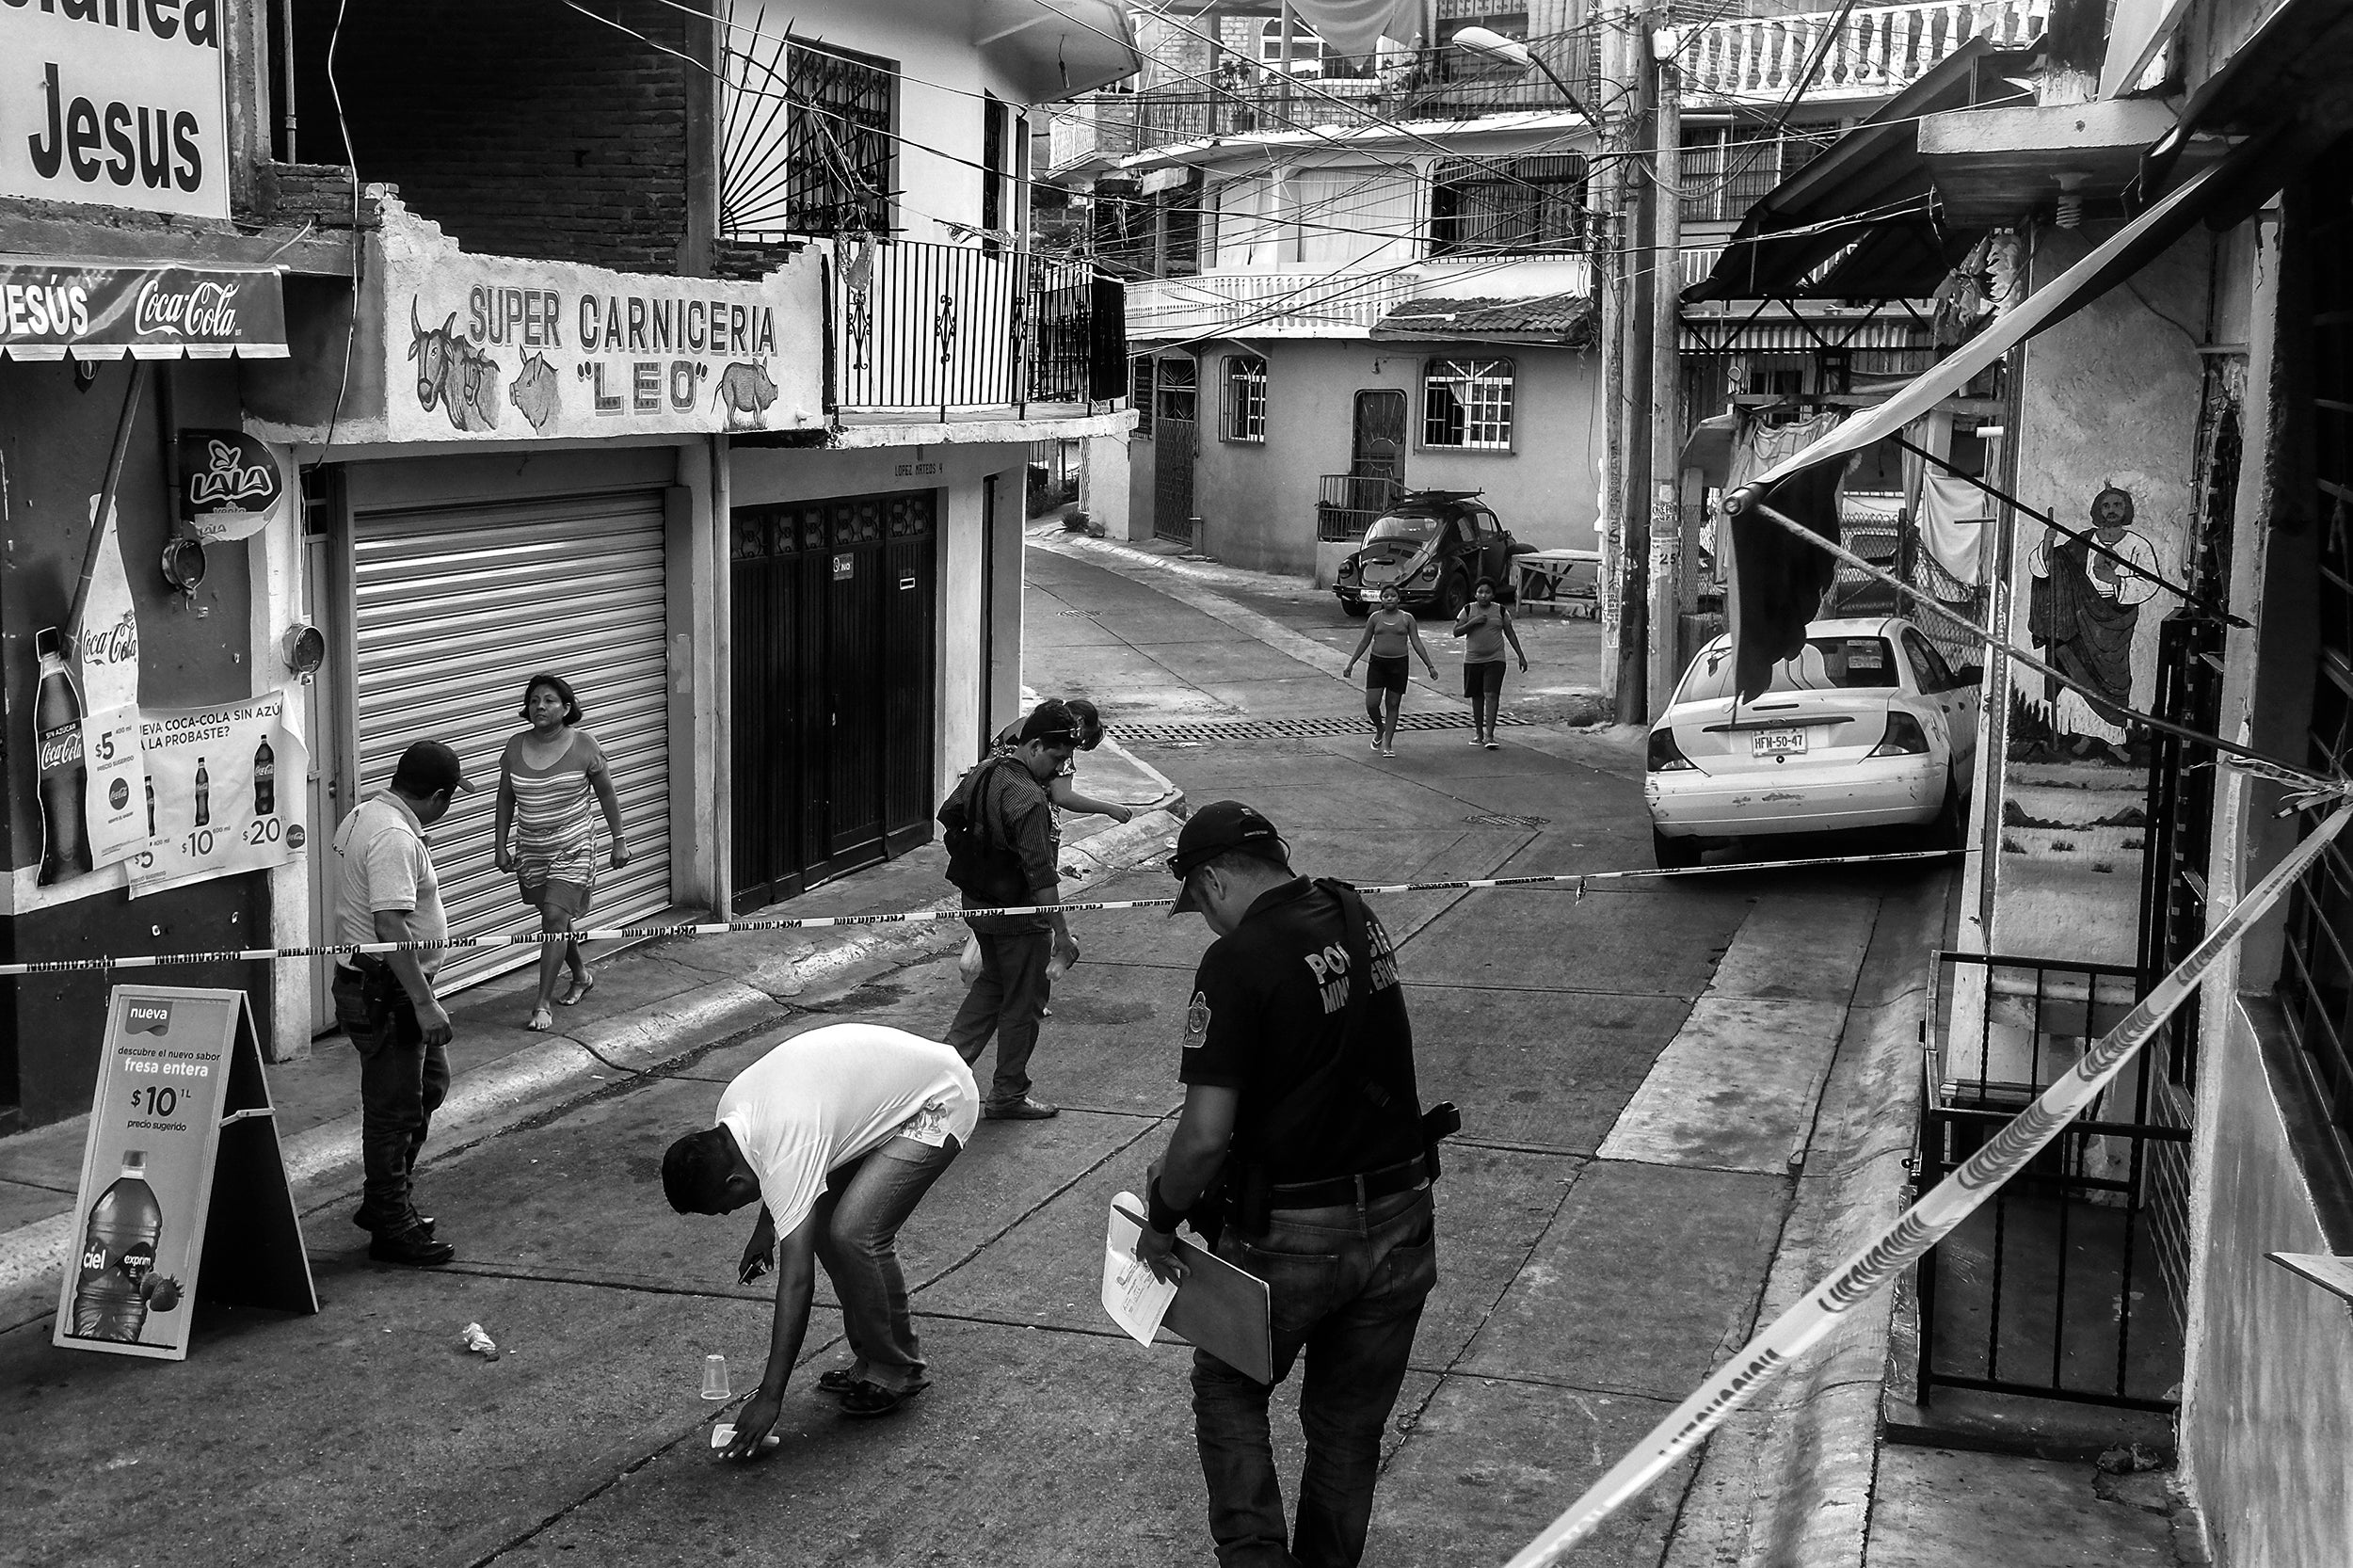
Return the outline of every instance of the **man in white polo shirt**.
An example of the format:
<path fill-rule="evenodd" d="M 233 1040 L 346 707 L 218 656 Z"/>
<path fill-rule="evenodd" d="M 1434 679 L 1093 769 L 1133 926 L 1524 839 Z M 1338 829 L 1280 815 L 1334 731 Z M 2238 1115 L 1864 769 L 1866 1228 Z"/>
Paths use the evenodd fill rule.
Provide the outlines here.
<path fill-rule="evenodd" d="M 952 1048 L 896 1029 L 853 1023 L 822 1027 L 783 1041 L 730 1082 L 719 1100 L 715 1126 L 675 1142 L 661 1167 L 665 1195 L 678 1213 L 723 1214 L 760 1200 L 762 1208 L 738 1269 L 744 1284 L 767 1271 L 774 1253 L 778 1270 L 770 1351 L 759 1390 L 740 1413 L 728 1458 L 750 1457 L 777 1419 L 784 1389 L 805 1336 L 813 1292 L 813 1263 L 822 1261 L 839 1297 L 854 1364 L 818 1379 L 849 1416 L 883 1416 L 929 1385 L 894 1245 L 899 1228 L 969 1139 L 981 1109 L 970 1069 Z"/>
<path fill-rule="evenodd" d="M 337 963 L 332 990 L 338 1019 L 360 1058 L 364 1196 L 353 1223 L 374 1234 L 368 1253 L 376 1261 L 436 1266 L 452 1260 L 456 1249 L 433 1236 L 434 1221 L 418 1214 L 410 1198 L 415 1162 L 451 1079 L 445 1048 L 453 1033 L 450 1019 L 436 997 L 434 980 L 448 936 L 447 918 L 424 830 L 444 816 L 456 792 L 472 789 L 452 748 L 437 741 L 419 741 L 405 751 L 388 789 L 363 802 L 340 824 L 334 836 L 336 942 L 417 944 L 388 954 L 360 954 Z"/>

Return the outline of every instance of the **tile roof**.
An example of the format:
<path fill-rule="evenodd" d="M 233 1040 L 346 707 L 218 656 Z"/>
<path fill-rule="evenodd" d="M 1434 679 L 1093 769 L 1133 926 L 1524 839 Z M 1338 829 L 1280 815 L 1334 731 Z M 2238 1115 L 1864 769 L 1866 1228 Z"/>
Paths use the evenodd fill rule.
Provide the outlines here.
<path fill-rule="evenodd" d="M 1473 297 L 1421 297 L 1394 306 L 1370 330 L 1375 339 L 1469 339 L 1508 338 L 1515 341 L 1541 340 L 1570 346 L 1584 346 L 1595 341 L 1595 306 L 1588 297 L 1554 296 L 1525 299 Z"/>

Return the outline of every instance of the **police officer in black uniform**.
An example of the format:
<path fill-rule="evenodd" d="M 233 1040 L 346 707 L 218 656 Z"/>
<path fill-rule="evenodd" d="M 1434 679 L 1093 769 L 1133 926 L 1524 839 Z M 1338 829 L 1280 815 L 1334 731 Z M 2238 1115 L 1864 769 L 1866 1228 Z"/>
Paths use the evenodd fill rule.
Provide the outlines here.
<path fill-rule="evenodd" d="M 1358 1563 L 1365 1546 L 1384 1426 L 1402 1381 L 1424 1301 L 1436 1280 L 1431 1182 L 1452 1107 L 1438 1107 L 1426 1124 L 1417 1103 L 1411 1032 L 1389 937 L 1353 888 L 1294 874 L 1274 825 L 1249 806 L 1226 800 L 1198 808 L 1184 826 L 1169 867 L 1184 885 L 1174 912 L 1198 911 L 1218 937 L 1201 961 L 1187 1014 L 1180 1076 L 1188 1093 L 1167 1152 L 1151 1169 L 1147 1222 L 1136 1252 L 1162 1279 L 1182 1277 L 1174 1232 L 1185 1219 L 1213 1240 L 1217 1254 L 1270 1284 L 1274 1382 L 1305 1352 L 1300 1419 L 1307 1442 L 1294 1530 L 1287 1533 L 1267 1416 L 1270 1388 L 1200 1350 L 1193 1372 L 1196 1430 L 1218 1560 L 1227 1568 L 1333 1568 Z"/>

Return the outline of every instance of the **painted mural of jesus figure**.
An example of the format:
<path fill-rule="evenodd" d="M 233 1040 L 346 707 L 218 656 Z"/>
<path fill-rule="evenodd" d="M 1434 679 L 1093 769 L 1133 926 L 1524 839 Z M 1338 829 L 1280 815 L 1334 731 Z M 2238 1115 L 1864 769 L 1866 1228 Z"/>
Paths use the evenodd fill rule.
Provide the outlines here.
<path fill-rule="evenodd" d="M 2082 541 L 2049 534 L 2028 558 L 2032 578 L 2028 634 L 2049 662 L 2097 695 L 2091 697 L 2051 680 L 2052 726 L 2061 744 L 2081 758 L 2105 748 L 2113 760 L 2123 761 L 2129 737 L 2121 710 L 2129 707 L 2132 684 L 2131 653 L 2141 605 L 2159 592 L 2162 584 L 2154 549 L 2145 536 L 2134 529 L 2135 504 L 2127 492 L 2112 487 L 2100 491 L 2091 505 L 2092 536 L 2108 554 L 2096 553 Z"/>

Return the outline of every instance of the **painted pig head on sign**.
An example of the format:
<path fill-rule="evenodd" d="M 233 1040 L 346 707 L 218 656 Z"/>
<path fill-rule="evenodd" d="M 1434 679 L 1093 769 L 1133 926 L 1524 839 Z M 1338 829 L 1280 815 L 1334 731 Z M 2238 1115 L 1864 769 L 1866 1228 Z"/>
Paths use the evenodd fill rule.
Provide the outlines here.
<path fill-rule="evenodd" d="M 544 354 L 532 354 L 523 359 L 509 392 L 509 399 L 536 431 L 542 430 L 558 410 L 560 404 L 559 379 Z"/>
<path fill-rule="evenodd" d="M 440 405 L 455 428 L 462 430 L 491 429 L 497 424 L 498 365 L 456 329 L 454 311 L 441 327 L 428 329 L 421 326 L 414 296 L 411 302 L 413 339 L 408 357 L 418 361 L 417 393 L 421 407 L 428 411 Z"/>
<path fill-rule="evenodd" d="M 778 397 L 777 388 L 761 365 L 740 361 L 728 364 L 717 380 L 713 402 L 727 410 L 727 423 L 731 426 L 742 424 L 757 426 L 762 424 L 765 411 Z"/>

